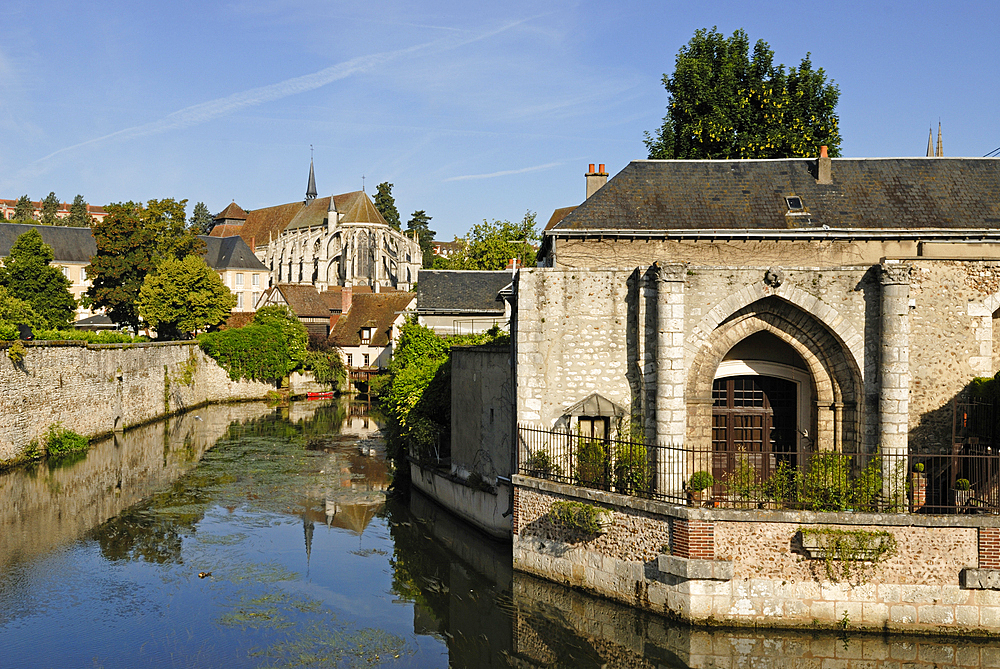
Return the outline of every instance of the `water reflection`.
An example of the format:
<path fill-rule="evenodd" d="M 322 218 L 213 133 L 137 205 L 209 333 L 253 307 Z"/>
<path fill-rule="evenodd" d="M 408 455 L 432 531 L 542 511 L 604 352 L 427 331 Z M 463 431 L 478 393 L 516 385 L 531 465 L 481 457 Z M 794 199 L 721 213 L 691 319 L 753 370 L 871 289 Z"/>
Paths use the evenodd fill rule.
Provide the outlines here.
<path fill-rule="evenodd" d="M 226 434 L 232 424 L 253 420 L 272 412 L 264 402 L 208 407 L 155 423 L 139 427 L 94 443 L 89 451 L 67 460 L 52 460 L 0 475 L 0 571 L 18 562 L 31 560 L 75 539 L 191 470 L 207 450 Z M 146 526 L 140 532 L 161 535 L 165 529 Z M 170 544 L 166 539 L 157 543 Z"/>

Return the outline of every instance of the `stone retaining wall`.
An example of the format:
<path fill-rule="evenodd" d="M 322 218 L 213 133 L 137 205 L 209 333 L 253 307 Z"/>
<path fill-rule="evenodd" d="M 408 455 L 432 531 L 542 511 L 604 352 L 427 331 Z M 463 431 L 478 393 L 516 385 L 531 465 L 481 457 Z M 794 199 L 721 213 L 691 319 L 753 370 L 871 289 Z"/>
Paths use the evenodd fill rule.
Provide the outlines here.
<path fill-rule="evenodd" d="M 90 345 L 83 342 L 26 342 L 26 357 L 17 365 L 7 355 L 7 345 L 0 346 L 0 462 L 18 459 L 32 440 L 39 440 L 55 422 L 88 437 L 117 431 L 204 403 L 264 399 L 274 386 L 263 383 L 231 380 L 226 372 L 193 342 L 150 343 L 119 345 Z"/>
<path fill-rule="evenodd" d="M 515 569 L 639 607 L 698 623 L 787 627 L 842 627 L 878 630 L 986 634 L 1000 633 L 1000 572 L 990 568 L 1000 516 L 829 513 L 755 510 L 749 511 L 682 507 L 515 475 L 514 545 Z M 832 562 L 837 574 L 831 579 L 822 555 L 804 548 L 800 529 L 886 531 L 895 539 L 897 553 L 876 566 L 869 562 L 851 563 L 848 578 L 839 574 L 840 561 Z M 614 522 L 606 535 L 585 535 L 551 523 L 546 514 L 556 500 L 580 500 L 614 512 Z"/>

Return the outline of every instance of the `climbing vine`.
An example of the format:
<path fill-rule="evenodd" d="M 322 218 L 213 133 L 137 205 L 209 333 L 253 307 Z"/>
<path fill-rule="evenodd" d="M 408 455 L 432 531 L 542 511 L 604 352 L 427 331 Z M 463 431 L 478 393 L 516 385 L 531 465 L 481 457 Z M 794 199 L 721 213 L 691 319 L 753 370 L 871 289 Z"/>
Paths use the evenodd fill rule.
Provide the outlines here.
<path fill-rule="evenodd" d="M 606 510 L 585 503 L 570 501 L 557 501 L 552 504 L 548 513 L 548 518 L 555 524 L 567 528 L 577 530 L 586 534 L 597 534 L 601 532 L 604 522 L 610 513 Z"/>
<path fill-rule="evenodd" d="M 856 566 L 866 562 L 871 563 L 873 567 L 877 567 L 897 554 L 897 543 L 894 536 L 887 531 L 845 530 L 826 528 L 798 528 L 804 543 L 811 537 L 815 539 L 818 548 L 823 549 L 823 557 L 828 578 L 833 581 L 837 581 L 841 578 L 848 579 Z"/>

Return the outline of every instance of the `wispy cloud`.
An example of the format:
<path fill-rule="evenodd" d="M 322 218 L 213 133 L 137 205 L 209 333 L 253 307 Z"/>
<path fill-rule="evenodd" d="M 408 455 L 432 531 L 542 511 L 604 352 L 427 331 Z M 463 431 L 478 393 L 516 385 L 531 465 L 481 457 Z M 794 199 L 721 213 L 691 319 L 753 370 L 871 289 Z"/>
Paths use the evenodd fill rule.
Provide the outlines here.
<path fill-rule="evenodd" d="M 486 179 L 538 171 L 548 169 L 562 165 L 562 162 L 554 162 L 541 165 L 512 170 L 501 171 L 485 174 L 465 175 L 452 177 L 444 180 L 445 182 L 458 181 Z"/>
<path fill-rule="evenodd" d="M 518 26 L 537 17 L 531 17 L 507 23 L 491 30 L 476 34 L 446 37 L 402 49 L 357 57 L 313 73 L 265 86 L 251 89 L 181 109 L 155 121 L 127 128 L 62 148 L 34 161 L 19 171 L 17 178 L 37 176 L 45 172 L 49 166 L 59 158 L 77 150 L 113 140 L 130 140 L 192 127 L 233 113 L 239 110 L 260 105 L 300 93 L 314 90 L 422 50 L 448 51 L 495 36 Z"/>

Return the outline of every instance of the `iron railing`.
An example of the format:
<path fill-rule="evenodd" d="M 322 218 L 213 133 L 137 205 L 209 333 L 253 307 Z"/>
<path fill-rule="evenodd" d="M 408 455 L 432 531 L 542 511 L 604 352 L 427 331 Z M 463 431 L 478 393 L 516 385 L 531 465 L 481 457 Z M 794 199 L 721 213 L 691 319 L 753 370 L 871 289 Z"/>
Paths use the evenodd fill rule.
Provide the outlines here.
<path fill-rule="evenodd" d="M 830 451 L 786 453 L 717 452 L 674 445 L 649 446 L 635 441 L 590 438 L 580 435 L 525 426 L 518 426 L 519 474 L 569 484 L 681 504 L 697 504 L 733 508 L 799 509 L 825 511 L 940 513 L 1000 513 L 1000 455 L 992 447 L 953 449 L 952 453 L 937 455 L 913 455 L 905 453 L 843 453 Z M 689 483 L 694 472 L 709 473 L 715 482 L 702 492 L 691 491 Z"/>

